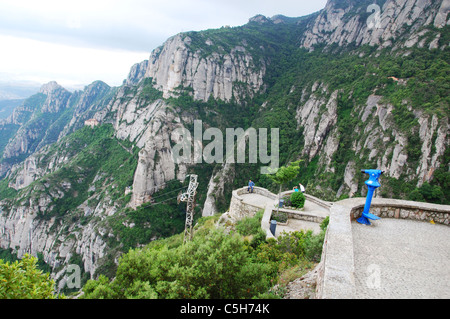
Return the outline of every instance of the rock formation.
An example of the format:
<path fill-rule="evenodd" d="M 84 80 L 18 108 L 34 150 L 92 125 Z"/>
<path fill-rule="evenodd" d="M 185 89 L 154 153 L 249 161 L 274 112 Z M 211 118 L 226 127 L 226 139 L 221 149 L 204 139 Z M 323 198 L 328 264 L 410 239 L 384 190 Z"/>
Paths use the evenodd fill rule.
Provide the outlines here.
<path fill-rule="evenodd" d="M 358 46 L 366 44 L 384 47 L 393 45 L 391 41 L 403 36 L 408 37 L 404 45 L 410 47 L 416 44 L 419 38 L 420 28 L 424 26 L 433 26 L 439 29 L 450 23 L 447 17 L 450 7 L 450 1 L 446 0 L 441 1 L 423 0 L 387 0 L 382 7 L 375 5 L 370 1 L 348 1 L 352 4 L 344 7 L 341 2 L 336 0 L 330 0 L 317 18 L 305 33 L 302 39 L 302 47 L 313 49 L 314 45 L 324 43 L 328 45 L 337 44 L 343 46 L 353 43 Z"/>
<path fill-rule="evenodd" d="M 179 89 L 188 88 L 192 90 L 194 99 L 198 100 L 207 101 L 211 96 L 215 99 L 229 101 L 234 97 L 238 99 L 243 97 L 242 93 L 252 96 L 263 88 L 263 78 L 265 74 L 265 65 L 259 68 L 256 67 L 252 57 L 243 46 L 234 47 L 231 52 L 221 53 L 215 52 L 207 56 L 202 56 L 201 51 L 190 49 L 191 37 L 182 34 L 178 34 L 170 39 L 161 47 L 153 51 L 150 57 L 148 67 L 145 76 L 153 78 L 156 88 L 164 92 L 164 98 L 176 95 Z M 236 88 L 236 82 L 243 83 L 247 86 L 247 90 L 241 91 Z M 209 41 L 206 45 L 213 45 Z"/>

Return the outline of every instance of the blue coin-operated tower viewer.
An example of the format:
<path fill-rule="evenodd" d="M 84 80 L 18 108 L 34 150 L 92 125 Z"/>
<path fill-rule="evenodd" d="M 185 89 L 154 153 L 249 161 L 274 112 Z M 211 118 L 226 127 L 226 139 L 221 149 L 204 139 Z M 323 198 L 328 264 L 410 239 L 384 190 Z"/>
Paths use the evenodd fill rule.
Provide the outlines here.
<path fill-rule="evenodd" d="M 362 173 L 369 174 L 369 179 L 365 183 L 368 187 L 368 191 L 365 205 L 364 210 L 361 217 L 357 219 L 358 223 L 367 225 L 371 225 L 369 219 L 374 220 L 378 220 L 381 218 L 373 214 L 369 213 L 370 208 L 374 191 L 381 185 L 378 180 L 380 176 L 384 173 L 384 171 L 378 170 L 361 170 Z"/>

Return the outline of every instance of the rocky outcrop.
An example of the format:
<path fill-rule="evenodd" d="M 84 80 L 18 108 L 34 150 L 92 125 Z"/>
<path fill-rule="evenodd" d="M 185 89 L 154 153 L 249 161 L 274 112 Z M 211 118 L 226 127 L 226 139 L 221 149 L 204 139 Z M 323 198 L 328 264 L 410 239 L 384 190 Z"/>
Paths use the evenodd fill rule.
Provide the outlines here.
<path fill-rule="evenodd" d="M 151 54 L 145 76 L 153 78 L 156 88 L 164 92 L 164 97 L 175 96 L 179 93 L 178 89 L 190 89 L 195 100 L 207 101 L 211 96 L 215 99 L 229 101 L 234 97 L 238 99 L 247 96 L 252 96 L 263 89 L 263 78 L 265 74 L 266 68 L 263 62 L 261 67 L 256 67 L 252 57 L 243 46 L 237 46 L 227 53 L 214 53 L 204 56 L 200 50 L 191 49 L 191 38 L 183 34 L 179 34 L 166 41 L 164 45 L 154 50 Z M 238 87 L 237 83 L 246 85 L 245 89 Z M 214 45 L 211 41 L 204 45 Z"/>
<path fill-rule="evenodd" d="M 69 122 L 60 134 L 60 137 L 65 136 L 71 132 L 83 126 L 85 121 L 91 118 L 96 112 L 104 107 L 109 101 L 108 95 L 113 91 L 111 87 L 102 81 L 96 81 L 85 87 L 83 91 L 74 93 L 72 99 L 77 101 L 74 106 L 73 114 Z"/>
<path fill-rule="evenodd" d="M 217 201 L 225 196 L 225 188 L 227 184 L 231 182 L 234 178 L 235 174 L 233 165 L 226 162 L 217 170 L 213 173 L 209 182 L 208 187 L 206 198 L 205 202 L 203 206 L 202 216 L 206 217 L 216 215 L 219 211 L 217 205 Z"/>
<path fill-rule="evenodd" d="M 166 182 L 176 179 L 184 180 L 187 168 L 186 164 L 181 163 L 176 166 L 172 153 L 173 138 L 172 133 L 178 129 L 184 129 L 184 122 L 190 122 L 194 120 L 187 118 L 183 118 L 169 105 L 161 99 L 149 102 L 140 98 L 142 87 L 130 93 L 126 86 L 119 90 L 113 102 L 104 110 L 96 114 L 96 118 L 103 122 L 108 114 L 117 114 L 113 120 L 117 139 L 126 140 L 134 143 L 140 149 L 138 165 L 134 177 L 132 189 L 132 198 L 129 205 L 134 208 L 150 201 L 151 195 L 165 186 Z"/>
<path fill-rule="evenodd" d="M 362 125 L 354 128 L 352 132 L 339 132 L 336 126 L 337 120 L 337 102 L 338 92 L 336 91 L 330 93 L 326 85 L 317 82 L 312 85 L 311 92 L 305 89 L 300 104 L 297 109 L 297 118 L 298 127 L 304 127 L 304 140 L 303 155 L 312 160 L 315 156 L 319 157 L 320 172 L 335 173 L 336 169 L 333 159 L 344 134 L 351 134 L 353 139 L 352 148 L 347 151 L 352 153 L 355 160 L 345 163 L 345 169 L 343 175 L 343 183 L 335 195 L 338 198 L 345 194 L 351 197 L 360 191 L 364 193 L 365 189 L 359 189 L 357 176 L 361 168 L 357 165 L 367 165 L 367 163 L 385 171 L 387 176 L 397 179 L 403 176 L 417 177 L 417 188 L 432 179 L 434 171 L 440 167 L 443 154 L 450 143 L 450 129 L 447 117 L 439 119 L 436 115 L 428 115 L 424 112 L 415 111 L 414 114 L 419 124 L 418 133 L 420 144 L 421 155 L 417 166 L 411 166 L 408 160 L 408 148 L 410 143 L 405 133 L 397 130 L 392 116 L 393 106 L 382 102 L 382 96 L 370 95 L 365 105 L 355 106 L 352 116 L 356 116 Z M 318 184 L 310 187 L 325 192 L 319 177 Z"/>
<path fill-rule="evenodd" d="M 46 113 L 57 113 L 67 107 L 67 102 L 71 95 L 71 93 L 55 82 L 53 81 L 42 86 L 39 92 L 47 96 L 44 104 L 41 109 L 41 112 Z"/>
<path fill-rule="evenodd" d="M 342 6 L 342 2 L 335 0 L 329 0 L 326 6 L 305 33 L 301 41 L 303 48 L 313 49 L 314 45 L 323 43 L 327 45 L 336 44 L 343 46 L 353 43 L 358 46 L 366 44 L 385 47 L 393 45 L 392 41 L 406 35 L 410 38 L 404 45 L 408 47 L 416 45 L 420 37 L 425 44 L 424 34 L 418 34 L 422 26 L 433 26 L 439 29 L 450 23 L 447 18 L 450 7 L 450 0 L 437 1 L 429 0 L 387 0 L 382 7 L 375 5 L 368 1 L 364 2 L 352 0 L 348 6 Z"/>
<path fill-rule="evenodd" d="M 298 128 L 303 127 L 305 134 L 305 146 L 301 155 L 308 155 L 310 160 L 315 157 L 322 146 L 324 141 L 332 127 L 337 123 L 337 101 L 338 91 L 334 91 L 328 99 L 324 97 L 318 97 L 313 93 L 308 100 L 302 106 L 297 109 L 297 116 Z M 316 92 L 316 90 L 322 90 L 327 93 L 327 87 L 316 82 L 312 87 L 311 92 L 312 93 Z"/>
<path fill-rule="evenodd" d="M 154 102 L 154 114 L 151 118 L 149 125 L 142 130 L 142 135 L 137 142 L 142 148 L 139 154 L 139 159 L 134 178 L 133 185 L 132 196 L 130 206 L 135 208 L 149 201 L 152 194 L 159 190 L 164 188 L 167 182 L 175 179 L 184 180 L 186 173 L 186 167 L 183 163 L 180 166 L 176 165 L 172 153 L 171 144 L 172 132 L 178 128 L 183 128 L 179 117 L 166 105 L 161 101 Z M 119 128 L 118 134 L 122 134 Z"/>
<path fill-rule="evenodd" d="M 2 158 L 8 160 L 3 163 L 4 168 L 2 173 L 6 173 L 12 166 L 11 163 L 16 163 L 24 160 L 35 152 L 65 136 L 76 128 L 80 128 L 89 115 L 93 114 L 102 104 L 103 99 L 109 93 L 111 88 L 103 82 L 97 81 L 86 87 L 84 91 L 79 91 L 72 93 L 68 91 L 53 81 L 42 86 L 39 93 L 31 97 L 24 102 L 22 106 L 18 107 L 9 118 L 2 122 L 0 126 L 12 124 L 20 126 L 15 134 L 8 142 L 3 151 Z M 2 132 L 0 129 L 0 138 Z"/>
<path fill-rule="evenodd" d="M 443 119 L 439 120 L 436 115 L 430 116 L 421 113 L 418 120 L 420 125 L 419 132 L 419 137 L 422 142 L 421 151 L 421 157 L 415 174 L 420 177 L 417 185 L 420 186 L 425 182 L 430 182 L 434 172 L 442 164 L 438 161 L 444 153 L 445 149 L 450 146 L 450 126 L 447 119 Z"/>
<path fill-rule="evenodd" d="M 52 200 L 51 196 L 42 196 L 29 206 L 27 204 L 16 206 L 15 209 L 8 214 L 2 211 L 2 206 L 6 203 L 0 202 L 0 248 L 5 249 L 12 248 L 20 259 L 26 252 L 35 255 L 42 252 L 45 262 L 55 269 L 67 263 L 71 257 L 75 254 L 81 255 L 84 263 L 84 271 L 93 274 L 98 266 L 98 260 L 103 257 L 105 253 L 106 243 L 104 242 L 102 230 L 96 223 L 92 223 L 82 226 L 77 223 L 71 223 L 64 225 L 64 222 L 59 218 L 53 218 L 47 221 L 37 218 L 38 213 L 45 211 Z M 100 212 L 96 211 L 93 214 L 98 216 Z"/>
<path fill-rule="evenodd" d="M 131 68 L 128 76 L 124 83 L 127 85 L 135 85 L 139 83 L 145 76 L 148 66 L 148 60 L 147 60 L 142 61 L 142 62 L 134 64 Z"/>

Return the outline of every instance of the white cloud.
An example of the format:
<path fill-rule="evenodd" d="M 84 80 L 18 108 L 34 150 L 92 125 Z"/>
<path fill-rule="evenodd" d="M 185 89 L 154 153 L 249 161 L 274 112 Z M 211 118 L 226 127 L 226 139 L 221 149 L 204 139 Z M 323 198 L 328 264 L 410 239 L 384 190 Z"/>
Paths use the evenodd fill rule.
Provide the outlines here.
<path fill-rule="evenodd" d="M 257 14 L 269 16 L 280 14 L 293 17 L 306 15 L 319 10 L 325 6 L 326 0 L 313 1 L 299 0 L 188 0 L 51 0 L 0 0 L 0 39 L 2 46 L 0 53 L 0 72 L 58 81 L 88 84 L 95 80 L 102 80 L 111 85 L 119 85 L 133 64 L 148 58 L 152 50 L 163 43 L 168 37 L 183 31 L 197 31 L 229 25 L 236 26 L 245 24 L 249 18 Z"/>
<path fill-rule="evenodd" d="M 54 80 L 64 86 L 71 87 L 78 84 L 89 84 L 96 80 L 101 80 L 112 86 L 120 85 L 127 75 L 131 66 L 136 63 L 148 58 L 149 54 L 146 52 L 136 52 L 75 47 L 27 39 L 4 36 L 0 36 L 0 42 L 5 49 L 0 51 L 0 69 L 2 73 L 9 73 L 17 78 L 44 83 Z"/>

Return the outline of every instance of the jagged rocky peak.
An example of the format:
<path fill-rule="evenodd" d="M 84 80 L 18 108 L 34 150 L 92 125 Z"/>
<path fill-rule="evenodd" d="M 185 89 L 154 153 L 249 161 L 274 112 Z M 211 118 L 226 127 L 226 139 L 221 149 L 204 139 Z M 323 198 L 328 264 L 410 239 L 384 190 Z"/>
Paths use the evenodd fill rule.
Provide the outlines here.
<path fill-rule="evenodd" d="M 264 24 L 268 23 L 279 24 L 296 23 L 303 18 L 301 17 L 288 17 L 280 14 L 269 17 L 264 16 L 264 15 L 259 14 L 249 19 L 249 23 L 253 23 Z"/>
<path fill-rule="evenodd" d="M 379 1 L 365 0 L 361 1 L 351 0 L 329 0 L 326 6 L 305 33 L 302 39 L 302 47 L 310 49 L 315 45 L 324 43 L 328 45 L 333 44 L 344 46 L 351 43 L 358 45 L 379 45 L 383 47 L 393 46 L 393 41 L 403 37 L 404 47 L 410 47 L 416 44 L 420 46 L 419 38 L 423 38 L 427 32 L 423 27 L 434 27 L 438 29 L 450 24 L 450 20 L 447 20 L 450 7 L 450 0 L 383 0 Z M 433 43 L 430 48 L 436 48 L 437 43 Z M 440 35 L 432 35 L 438 38 Z"/>
<path fill-rule="evenodd" d="M 145 76 L 148 66 L 148 60 L 144 60 L 144 61 L 134 64 L 131 68 L 127 78 L 124 82 L 124 84 L 129 85 L 134 85 L 139 83 Z"/>
<path fill-rule="evenodd" d="M 107 90 L 109 90 L 111 87 L 106 83 L 102 81 L 98 80 L 99 81 L 94 81 L 94 82 L 88 85 L 84 88 L 84 95 L 95 94 L 100 91 Z"/>
<path fill-rule="evenodd" d="M 450 17 L 447 21 L 448 14 L 450 11 L 450 0 L 444 0 L 439 8 L 439 10 L 434 20 L 434 26 L 437 28 L 442 28 L 446 25 L 450 25 Z"/>
<path fill-rule="evenodd" d="M 259 14 L 249 19 L 249 23 L 252 22 L 261 23 L 259 24 L 266 23 L 270 22 L 270 19 L 265 16 L 261 14 Z"/>
<path fill-rule="evenodd" d="M 42 86 L 38 92 L 46 95 L 49 95 L 53 92 L 57 90 L 66 90 L 55 81 L 50 81 L 49 83 L 42 85 Z"/>

